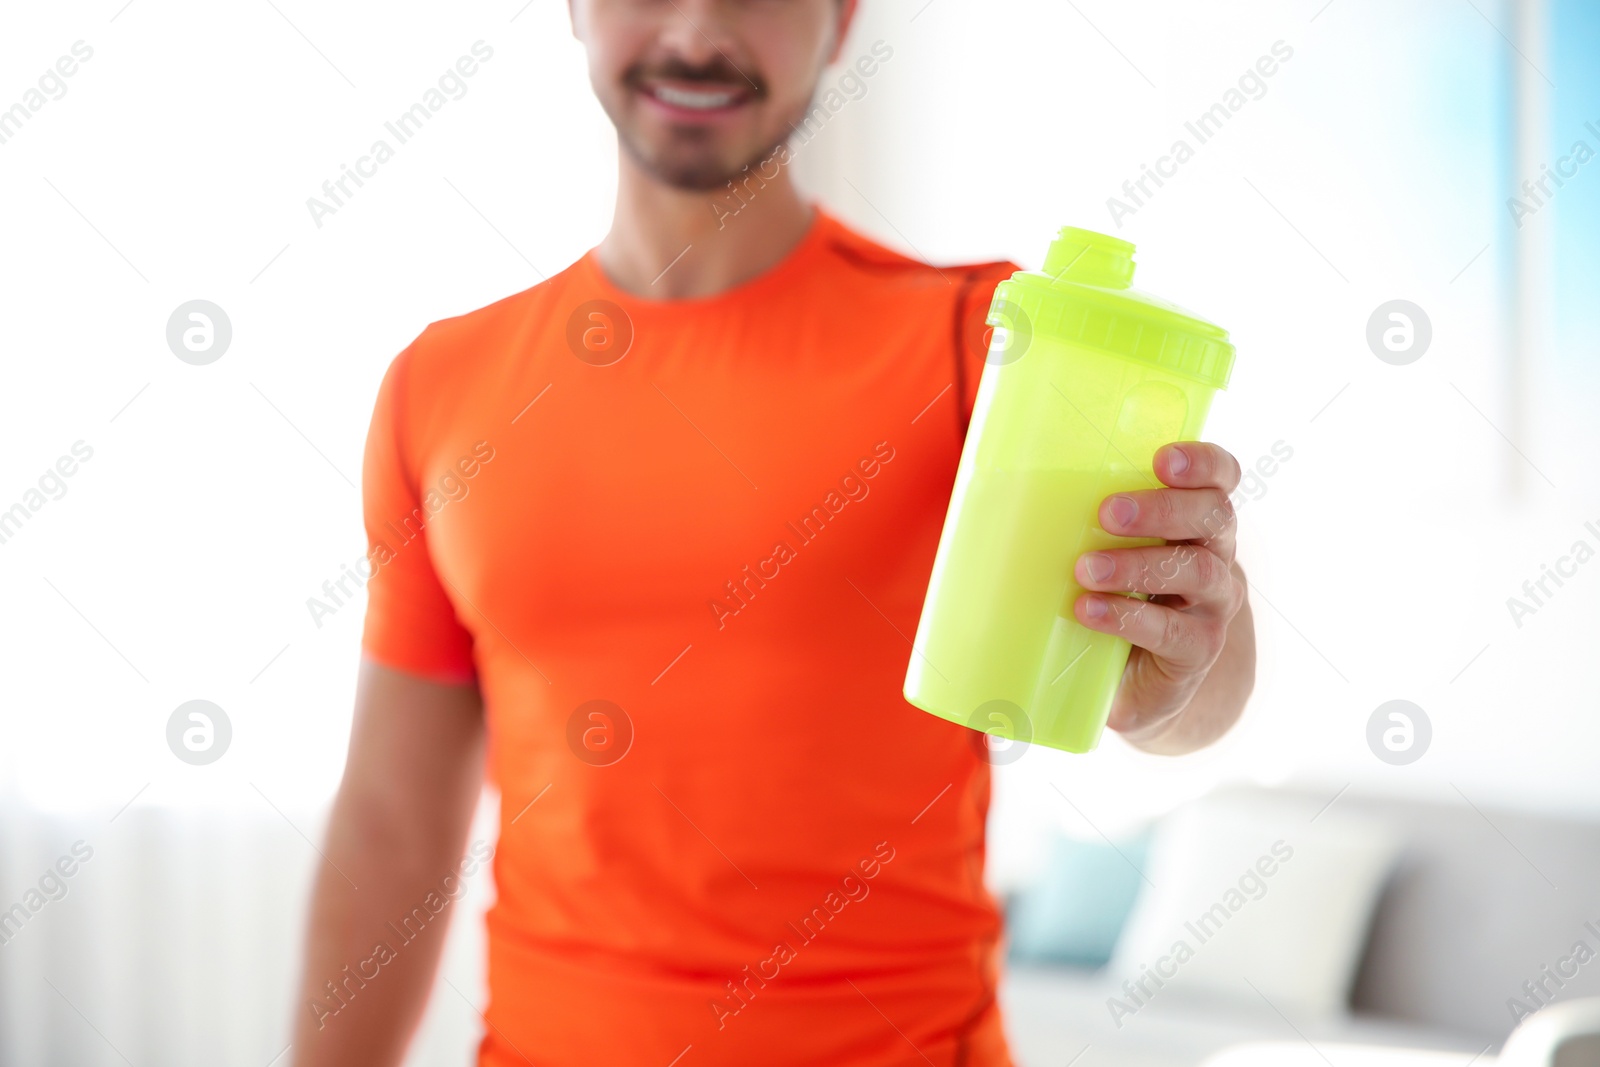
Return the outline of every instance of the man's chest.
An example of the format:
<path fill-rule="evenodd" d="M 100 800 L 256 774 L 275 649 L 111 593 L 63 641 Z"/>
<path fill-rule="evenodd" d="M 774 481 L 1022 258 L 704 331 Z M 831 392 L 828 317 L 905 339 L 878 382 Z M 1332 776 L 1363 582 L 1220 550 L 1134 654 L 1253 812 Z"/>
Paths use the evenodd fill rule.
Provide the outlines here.
<path fill-rule="evenodd" d="M 908 556 L 929 555 L 942 518 L 959 450 L 948 347 L 912 331 L 884 337 L 866 353 L 846 350 L 853 339 L 821 331 L 804 344 L 777 346 L 774 338 L 718 338 L 715 345 L 640 336 L 627 356 L 611 366 L 593 366 L 558 350 L 534 353 L 523 374 L 483 385 L 529 401 L 499 405 L 513 413 L 502 425 L 469 426 L 433 441 L 418 461 L 423 492 L 457 473 L 455 493 L 428 520 L 430 552 L 441 575 L 498 627 L 535 642 L 599 627 L 675 620 L 690 626 L 718 619 L 717 602 L 736 615 L 771 584 L 848 579 L 867 589 Z M 460 457 L 477 456 L 476 474 L 460 478 Z"/>

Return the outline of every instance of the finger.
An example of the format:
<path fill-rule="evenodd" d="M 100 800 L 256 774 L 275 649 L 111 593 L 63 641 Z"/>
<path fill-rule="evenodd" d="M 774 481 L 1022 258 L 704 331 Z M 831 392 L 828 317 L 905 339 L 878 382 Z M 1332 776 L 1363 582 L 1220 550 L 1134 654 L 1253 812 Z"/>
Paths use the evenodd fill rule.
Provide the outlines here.
<path fill-rule="evenodd" d="M 1181 670 L 1196 671 L 1208 669 L 1220 654 L 1226 634 L 1226 623 L 1217 618 L 1187 613 L 1165 605 L 1124 596 L 1089 593 L 1078 598 L 1073 607 L 1076 619 L 1090 629 L 1120 636 Z"/>
<path fill-rule="evenodd" d="M 1116 494 L 1103 501 L 1099 511 L 1100 526 L 1108 533 L 1136 537 L 1155 537 L 1171 541 L 1195 541 L 1211 549 L 1226 563 L 1234 558 L 1236 522 L 1234 508 L 1228 494 L 1217 488 L 1142 490 Z"/>
<path fill-rule="evenodd" d="M 1182 597 L 1190 604 L 1213 608 L 1224 613 L 1238 596 L 1237 582 L 1227 563 L 1208 548 L 1189 544 L 1178 544 L 1124 549 L 1111 549 L 1083 554 L 1076 563 L 1074 575 L 1085 590 L 1119 593 L 1131 592 Z"/>
<path fill-rule="evenodd" d="M 1154 471 L 1164 484 L 1177 488 L 1216 488 L 1231 494 L 1238 486 L 1242 477 L 1241 465 L 1229 452 L 1217 445 L 1195 441 L 1172 443 L 1158 450 L 1154 458 Z"/>

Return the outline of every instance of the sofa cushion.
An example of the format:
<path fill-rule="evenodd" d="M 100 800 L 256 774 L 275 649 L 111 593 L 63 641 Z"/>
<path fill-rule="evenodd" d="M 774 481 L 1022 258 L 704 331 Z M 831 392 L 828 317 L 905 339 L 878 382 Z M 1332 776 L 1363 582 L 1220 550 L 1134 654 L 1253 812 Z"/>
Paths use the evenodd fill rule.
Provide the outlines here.
<path fill-rule="evenodd" d="M 1044 868 L 1038 879 L 1017 897 L 1007 916 L 1011 959 L 1027 962 L 1050 962 L 1093 968 L 1107 964 L 1143 884 L 1141 871 L 1147 861 L 1150 833 L 1114 843 L 1073 839 L 1057 831 L 1052 839 Z"/>
<path fill-rule="evenodd" d="M 1298 1018 L 1342 1015 L 1373 908 L 1396 855 L 1398 840 L 1380 820 L 1317 807 L 1294 796 L 1264 793 L 1249 795 L 1224 793 L 1207 797 L 1173 813 L 1157 829 L 1148 872 L 1149 884 L 1137 905 L 1110 967 L 1115 979 L 1128 981 L 1124 1003 L 1131 1014 L 1153 998 L 1200 997 L 1228 1004 L 1268 1005 Z"/>
<path fill-rule="evenodd" d="M 1484 1041 L 1502 1042 L 1526 1011 L 1536 1011 L 1550 1001 L 1600 994 L 1600 824 L 1501 811 L 1476 796 L 1470 798 L 1451 787 L 1442 803 L 1345 795 L 1333 808 L 1383 819 L 1406 840 L 1401 861 L 1379 904 L 1351 998 L 1355 1011 L 1478 1035 Z M 1580 941 L 1595 957 L 1580 966 L 1572 958 Z M 1544 983 L 1537 1001 L 1524 986 Z"/>

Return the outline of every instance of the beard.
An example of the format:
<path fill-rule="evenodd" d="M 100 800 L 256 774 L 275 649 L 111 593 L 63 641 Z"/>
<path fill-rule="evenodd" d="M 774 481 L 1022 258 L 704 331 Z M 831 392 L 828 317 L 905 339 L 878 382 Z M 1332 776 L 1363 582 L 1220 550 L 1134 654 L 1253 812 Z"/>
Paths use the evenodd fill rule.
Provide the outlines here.
<path fill-rule="evenodd" d="M 745 175 L 748 168 L 754 168 L 772 158 L 788 140 L 786 135 L 731 163 L 722 158 L 709 131 L 695 130 L 673 135 L 671 143 L 660 151 L 647 146 L 631 131 L 619 125 L 617 129 L 620 143 L 637 165 L 658 181 L 670 187 L 687 192 L 708 192 L 723 188 Z"/>

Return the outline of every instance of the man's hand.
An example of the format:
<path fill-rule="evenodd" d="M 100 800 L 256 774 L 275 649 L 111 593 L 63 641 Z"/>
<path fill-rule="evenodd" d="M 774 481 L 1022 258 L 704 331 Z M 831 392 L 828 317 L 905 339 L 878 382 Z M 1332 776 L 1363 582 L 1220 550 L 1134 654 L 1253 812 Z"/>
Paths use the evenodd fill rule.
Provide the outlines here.
<path fill-rule="evenodd" d="M 1120 493 L 1107 498 L 1099 509 L 1099 523 L 1109 534 L 1164 538 L 1169 544 L 1088 552 L 1076 562 L 1075 577 L 1087 591 L 1075 602 L 1075 618 L 1090 629 L 1122 636 L 1134 645 L 1107 723 L 1134 744 L 1150 751 L 1174 754 L 1200 748 L 1222 734 L 1235 721 L 1254 682 L 1254 636 L 1243 574 L 1235 562 L 1236 520 L 1229 496 L 1239 484 L 1242 470 L 1233 456 L 1218 446 L 1197 441 L 1166 445 L 1155 455 L 1154 470 L 1166 488 Z M 1147 600 L 1099 593 L 1150 593 Z"/>

